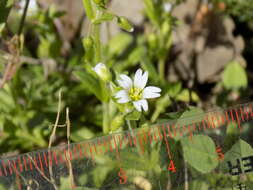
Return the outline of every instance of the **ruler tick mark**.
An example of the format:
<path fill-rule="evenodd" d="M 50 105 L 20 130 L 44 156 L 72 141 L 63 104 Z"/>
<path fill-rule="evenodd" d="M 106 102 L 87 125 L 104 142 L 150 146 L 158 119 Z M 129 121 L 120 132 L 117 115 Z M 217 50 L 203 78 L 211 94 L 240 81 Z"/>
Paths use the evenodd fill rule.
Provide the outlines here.
<path fill-rule="evenodd" d="M 23 157 L 23 161 L 25 169 L 26 172 L 28 170 L 26 161 L 26 157 L 24 155 Z"/>
<path fill-rule="evenodd" d="M 19 171 L 22 172 L 23 172 L 23 169 L 20 156 L 18 156 L 18 157 Z"/>

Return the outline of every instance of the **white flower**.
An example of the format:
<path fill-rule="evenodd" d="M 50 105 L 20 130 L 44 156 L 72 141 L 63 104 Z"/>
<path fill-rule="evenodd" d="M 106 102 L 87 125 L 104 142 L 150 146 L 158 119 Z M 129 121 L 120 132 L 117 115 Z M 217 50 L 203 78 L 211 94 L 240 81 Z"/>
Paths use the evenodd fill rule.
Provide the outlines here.
<path fill-rule="evenodd" d="M 140 112 L 143 110 L 146 111 L 148 110 L 148 103 L 146 99 L 156 98 L 161 96 L 160 95 L 161 89 L 157 87 L 153 86 L 151 86 L 145 87 L 147 83 L 148 79 L 148 72 L 144 72 L 140 69 L 139 68 L 136 72 L 133 80 L 126 75 L 122 74 L 120 76 L 120 80 L 118 80 L 119 85 L 124 89 L 116 93 L 115 97 L 117 98 L 118 103 L 125 103 L 132 102 L 135 108 Z"/>
<path fill-rule="evenodd" d="M 171 11 L 172 7 L 172 4 L 168 2 L 166 3 L 165 3 L 163 7 L 165 12 L 167 12 L 167 13 Z"/>
<path fill-rule="evenodd" d="M 98 76 L 103 80 L 106 81 L 110 80 L 110 72 L 106 66 L 106 65 L 102 63 L 98 63 L 93 69 L 93 71 L 95 71 Z"/>

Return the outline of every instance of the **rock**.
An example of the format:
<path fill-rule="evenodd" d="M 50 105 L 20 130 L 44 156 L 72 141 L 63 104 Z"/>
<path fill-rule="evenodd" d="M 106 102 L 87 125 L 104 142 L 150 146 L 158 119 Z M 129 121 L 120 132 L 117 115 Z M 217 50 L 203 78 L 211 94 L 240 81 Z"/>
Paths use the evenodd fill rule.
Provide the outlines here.
<path fill-rule="evenodd" d="M 173 43 L 174 47 L 180 47 L 175 54 L 176 58 L 173 58 L 173 67 L 168 69 L 170 74 L 169 79 L 177 80 L 182 79 L 190 82 L 195 76 L 199 83 L 210 82 L 210 81 L 215 82 L 219 80 L 219 75 L 227 63 L 228 63 L 232 60 L 237 60 L 244 66 L 246 62 L 241 55 L 245 45 L 242 37 L 240 36 L 235 37 L 233 34 L 235 27 L 235 23 L 230 17 L 226 17 L 221 14 L 213 10 L 210 6 L 202 5 L 199 7 L 208 7 L 208 9 L 204 15 L 199 16 L 200 12 L 198 9 L 198 2 L 194 0 L 189 0 L 176 7 L 173 11 L 173 16 L 177 17 L 181 22 L 176 28 L 173 33 Z"/>
<path fill-rule="evenodd" d="M 198 80 L 199 82 L 203 82 L 207 80 L 209 80 L 218 72 L 223 69 L 226 64 L 230 62 L 232 57 L 233 57 L 233 51 L 232 51 L 224 46 L 221 46 L 221 45 L 214 48 L 207 47 L 197 58 L 197 63 Z"/>

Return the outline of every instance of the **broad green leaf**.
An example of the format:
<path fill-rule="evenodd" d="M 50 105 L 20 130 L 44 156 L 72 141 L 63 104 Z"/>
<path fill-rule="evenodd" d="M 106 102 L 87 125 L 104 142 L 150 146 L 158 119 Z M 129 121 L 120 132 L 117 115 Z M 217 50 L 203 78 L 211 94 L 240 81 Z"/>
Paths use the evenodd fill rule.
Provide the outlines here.
<path fill-rule="evenodd" d="M 184 158 L 189 164 L 191 166 L 201 173 L 206 173 L 210 172 L 216 168 L 218 164 L 218 159 L 216 151 L 215 145 L 211 138 L 207 136 L 201 135 L 197 135 L 192 137 L 192 141 L 187 137 L 181 139 L 181 143 L 183 150 Z"/>
<path fill-rule="evenodd" d="M 133 42 L 133 37 L 130 35 L 125 33 L 121 33 L 117 35 L 110 40 L 109 45 L 109 50 L 110 54 L 118 56 L 119 55 L 123 53 L 121 52 L 124 52 L 129 45 Z"/>
<path fill-rule="evenodd" d="M 236 144 L 234 144 L 230 150 L 225 153 L 224 163 L 223 161 L 222 166 L 222 168 L 228 172 L 228 168 L 226 164 L 227 161 L 232 161 L 230 162 L 235 163 L 235 159 L 241 159 L 243 157 L 252 156 L 253 154 L 253 150 L 250 144 L 249 144 L 243 140 L 239 139 Z M 243 168 L 242 165 L 241 167 Z"/>
<path fill-rule="evenodd" d="M 222 81 L 225 88 L 235 90 L 241 88 L 246 88 L 248 84 L 248 81 L 245 69 L 238 63 L 234 61 L 230 63 L 229 63 L 226 67 L 223 73 Z"/>

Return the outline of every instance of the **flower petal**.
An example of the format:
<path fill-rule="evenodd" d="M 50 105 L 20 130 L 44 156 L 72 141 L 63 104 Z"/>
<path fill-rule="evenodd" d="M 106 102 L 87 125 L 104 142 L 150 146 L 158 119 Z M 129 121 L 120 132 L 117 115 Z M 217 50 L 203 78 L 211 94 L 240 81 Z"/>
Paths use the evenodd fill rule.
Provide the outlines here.
<path fill-rule="evenodd" d="M 120 76 L 120 80 L 117 80 L 117 81 L 122 88 L 126 89 L 130 89 L 132 86 L 132 79 L 126 75 L 125 74 L 121 74 Z"/>
<path fill-rule="evenodd" d="M 135 74 L 134 81 L 134 87 L 136 87 L 142 89 L 146 86 L 148 79 L 148 74 L 147 70 L 142 76 L 142 70 L 140 69 L 138 69 Z"/>
<path fill-rule="evenodd" d="M 145 111 L 149 110 L 148 109 L 148 104 L 147 100 L 141 99 L 143 100 L 135 101 L 133 103 L 134 105 L 137 110 L 137 111 L 141 112 L 143 107 L 144 112 Z"/>
<path fill-rule="evenodd" d="M 157 87 L 151 86 L 147 86 L 149 87 L 144 88 L 143 93 L 143 98 L 149 99 L 150 98 L 155 98 L 160 97 L 160 95 L 161 89 Z"/>
<path fill-rule="evenodd" d="M 120 103 L 126 103 L 130 101 L 130 99 L 127 92 L 128 91 L 122 90 L 118 92 L 117 92 L 115 96 L 115 98 L 118 98 L 117 102 Z"/>

